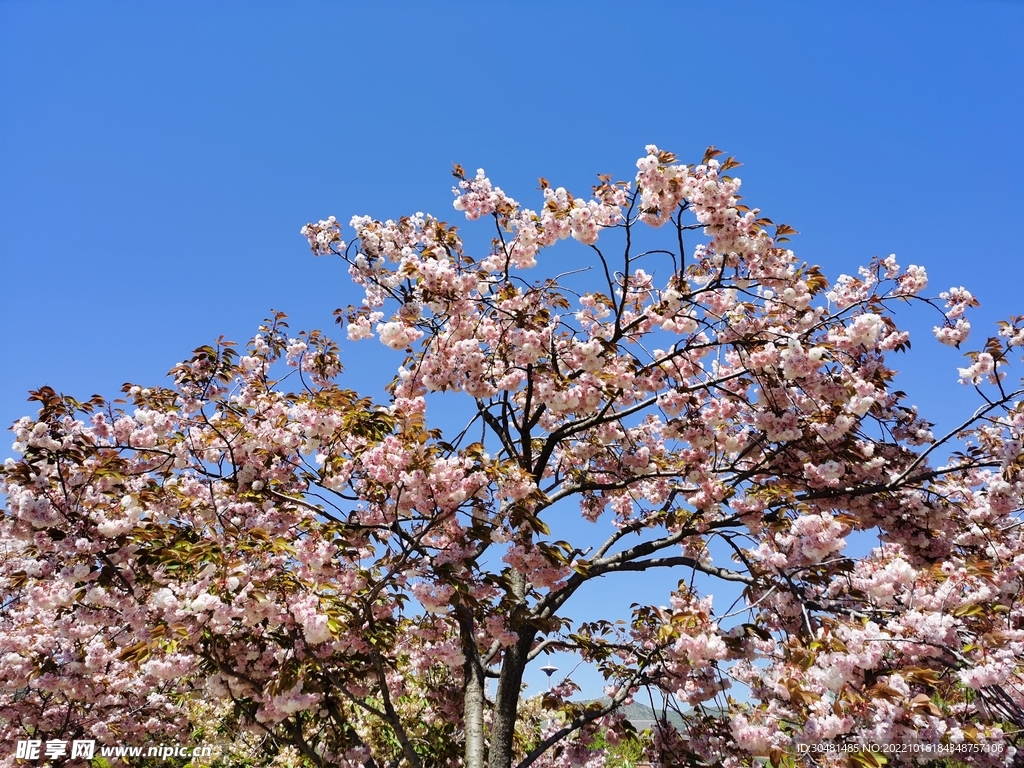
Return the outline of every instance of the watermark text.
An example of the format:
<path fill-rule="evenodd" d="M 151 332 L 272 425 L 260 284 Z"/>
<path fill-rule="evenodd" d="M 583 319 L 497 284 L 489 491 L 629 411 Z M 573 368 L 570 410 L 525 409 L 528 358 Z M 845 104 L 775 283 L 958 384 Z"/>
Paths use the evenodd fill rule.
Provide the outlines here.
<path fill-rule="evenodd" d="M 196 746 L 164 745 L 143 747 L 96 745 L 95 740 L 66 740 L 52 739 L 47 741 L 37 740 L 21 740 L 16 743 L 15 758 L 23 761 L 34 762 L 38 761 L 49 762 L 65 758 L 90 760 L 96 757 L 153 757 L 163 759 L 178 757 L 192 758 L 201 757 L 211 757 L 213 753 L 213 745 Z"/>
<path fill-rule="evenodd" d="M 997 743 L 957 742 L 959 743 L 889 743 L 880 744 L 840 743 L 796 744 L 797 754 L 847 754 L 868 753 L 886 755 L 905 755 L 960 756 L 970 754 L 1001 754 L 1005 748 L 1005 744 Z"/>

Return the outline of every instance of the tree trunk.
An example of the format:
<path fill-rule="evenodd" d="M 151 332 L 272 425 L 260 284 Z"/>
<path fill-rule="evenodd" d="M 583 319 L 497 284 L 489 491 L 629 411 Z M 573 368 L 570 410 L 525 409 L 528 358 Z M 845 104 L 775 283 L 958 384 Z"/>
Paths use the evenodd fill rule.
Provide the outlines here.
<path fill-rule="evenodd" d="M 476 624 L 472 611 L 463 605 L 457 605 L 454 610 L 459 626 L 461 646 L 464 657 L 464 723 L 465 733 L 464 756 L 464 768 L 485 768 L 484 711 L 486 702 L 485 691 L 485 672 L 477 645 L 476 634 Z"/>
<path fill-rule="evenodd" d="M 472 646 L 472 652 L 466 654 L 467 658 L 464 666 L 465 682 L 464 707 L 465 741 L 464 768 L 484 768 L 484 706 L 485 702 L 484 673 L 475 646 L 474 640 L 471 636 L 468 643 L 463 644 Z"/>
<path fill-rule="evenodd" d="M 519 626 L 519 641 L 504 650 L 493 716 L 490 745 L 489 768 L 512 768 L 514 729 L 517 717 L 523 676 L 530 651 L 537 631 L 527 626 Z"/>

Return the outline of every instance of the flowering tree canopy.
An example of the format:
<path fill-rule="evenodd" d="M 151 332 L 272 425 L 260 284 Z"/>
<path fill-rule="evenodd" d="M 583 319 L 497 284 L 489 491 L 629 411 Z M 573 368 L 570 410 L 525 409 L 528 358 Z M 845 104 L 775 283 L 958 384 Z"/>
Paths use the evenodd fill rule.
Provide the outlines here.
<path fill-rule="evenodd" d="M 87 738 L 134 743 L 198 736 L 254 745 L 250 763 L 328 766 L 600 766 L 630 727 L 617 711 L 642 689 L 659 690 L 685 714 L 684 729 L 661 725 L 641 739 L 650 759 L 673 765 L 881 764 L 877 752 L 804 752 L 807 745 L 902 744 L 918 747 L 886 756 L 891 765 L 955 758 L 972 766 L 1012 762 L 1024 717 L 1024 544 L 1020 515 L 1024 478 L 1022 390 L 1006 386 L 1005 368 L 1024 341 L 1024 318 L 1011 318 L 959 374 L 981 399 L 953 432 L 940 436 L 894 386 L 894 356 L 911 347 L 893 314 L 915 304 L 938 315 L 937 340 L 957 347 L 967 339 L 973 295 L 959 287 L 927 299 L 925 269 L 884 258 L 832 283 L 785 247 L 790 229 L 741 204 L 733 161 L 712 150 L 695 166 L 651 145 L 630 184 L 603 177 L 587 199 L 542 182 L 541 210 L 526 209 L 485 178 L 456 169 L 455 209 L 494 228 L 490 251 L 472 256 L 456 228 L 423 213 L 387 222 L 356 216 L 350 243 L 333 217 L 302 228 L 315 253 L 343 258 L 362 302 L 337 314 L 351 341 L 376 337 L 400 357 L 397 375 L 379 403 L 341 386 L 339 348 L 320 331 L 291 335 L 281 313 L 270 319 L 242 352 L 222 339 L 174 368 L 169 386 L 124 386 L 129 406 L 35 391 L 40 413 L 15 424 L 17 453 L 2 469 L 7 501 L 0 527 L 0 738 Z M 622 623 L 573 621 L 573 597 L 618 574 L 670 568 L 680 586 Z M 566 680 L 541 700 L 521 701 L 524 670 L 552 650 L 575 652 L 606 676 L 608 698 L 581 705 Z M 569 237 L 588 247 L 590 272 L 568 269 L 549 248 Z M 431 408 L 466 418 L 443 435 Z M 714 603 L 716 584 L 741 597 Z"/>

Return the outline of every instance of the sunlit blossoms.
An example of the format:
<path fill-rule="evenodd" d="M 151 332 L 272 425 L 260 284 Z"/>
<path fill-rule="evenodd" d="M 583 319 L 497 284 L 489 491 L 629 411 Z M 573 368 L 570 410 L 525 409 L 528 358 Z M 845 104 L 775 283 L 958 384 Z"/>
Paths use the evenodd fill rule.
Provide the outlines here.
<path fill-rule="evenodd" d="M 387 222 L 354 215 L 345 233 L 335 216 L 301 228 L 314 253 L 342 259 L 353 285 L 339 316 L 349 342 L 379 343 L 395 354 L 394 379 L 376 400 L 343 387 L 341 349 L 321 332 L 293 333 L 281 313 L 267 320 L 242 351 L 225 339 L 197 349 L 159 386 L 124 385 L 125 401 L 76 400 L 45 386 L 30 395 L 40 412 L 13 425 L 15 453 L 2 470 L 7 500 L 0 526 L 0 734 L 4 741 L 87 738 L 106 744 L 223 741 L 231 764 L 493 768 L 621 765 L 626 754 L 665 766 L 847 765 L 879 744 L 908 744 L 888 764 L 914 766 L 953 756 L 963 766 L 1014 765 L 1024 723 L 1024 520 L 1024 392 L 1009 383 L 1024 337 L 1024 319 L 1012 316 L 951 375 L 981 399 L 947 434 L 892 384 L 911 343 L 896 314 L 917 309 L 933 319 L 938 343 L 963 346 L 975 297 L 962 287 L 929 298 L 926 269 L 887 255 L 831 282 L 786 246 L 794 230 L 742 202 L 736 161 L 712 150 L 692 166 L 652 144 L 627 183 L 603 175 L 587 195 L 544 181 L 534 209 L 523 207 L 480 171 L 470 178 L 456 166 L 455 207 L 492 244 L 479 251 L 454 226 L 423 212 Z M 677 587 L 664 595 L 641 594 L 628 615 L 581 623 L 574 611 L 584 593 L 600 598 L 612 579 L 642 571 L 668 571 Z M 556 679 L 546 695 L 523 699 L 524 672 L 553 651 L 574 655 L 604 675 L 606 699 L 582 703 L 572 679 Z M 622 707 L 643 699 L 679 716 L 635 734 Z"/>

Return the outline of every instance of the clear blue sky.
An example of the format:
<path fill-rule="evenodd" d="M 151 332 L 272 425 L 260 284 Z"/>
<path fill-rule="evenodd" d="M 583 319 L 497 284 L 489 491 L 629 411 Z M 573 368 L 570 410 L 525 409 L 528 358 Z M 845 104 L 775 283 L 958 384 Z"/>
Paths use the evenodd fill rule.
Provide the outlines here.
<path fill-rule="evenodd" d="M 146 2 L 0 0 L 0 314 L 4 333 L 0 417 L 4 426 L 29 411 L 25 393 L 44 384 L 78 396 L 116 395 L 122 382 L 156 383 L 175 362 L 222 334 L 243 343 L 272 308 L 290 313 L 294 328 L 331 327 L 333 308 L 358 300 L 339 261 L 313 258 L 298 231 L 303 223 L 333 214 L 345 223 L 355 213 L 387 218 L 425 210 L 452 220 L 450 163 L 482 168 L 511 195 L 535 208 L 537 176 L 585 193 L 599 171 L 630 179 L 645 144 L 654 143 L 694 162 L 711 143 L 739 157 L 746 201 L 801 231 L 793 248 L 833 278 L 881 254 L 928 266 L 932 292 L 963 283 L 983 301 L 974 332 L 983 337 L 1001 315 L 1023 314 L 1024 89 L 1020 56 L 1024 13 L 1022 2 L 757 2 L 539 3 Z M 954 419 L 950 404 L 965 402 L 955 383 L 959 352 L 942 348 L 925 332 L 936 320 L 920 314 L 904 387 L 934 420 Z M 399 363 L 366 341 L 345 353 L 349 387 L 366 388 Z"/>

